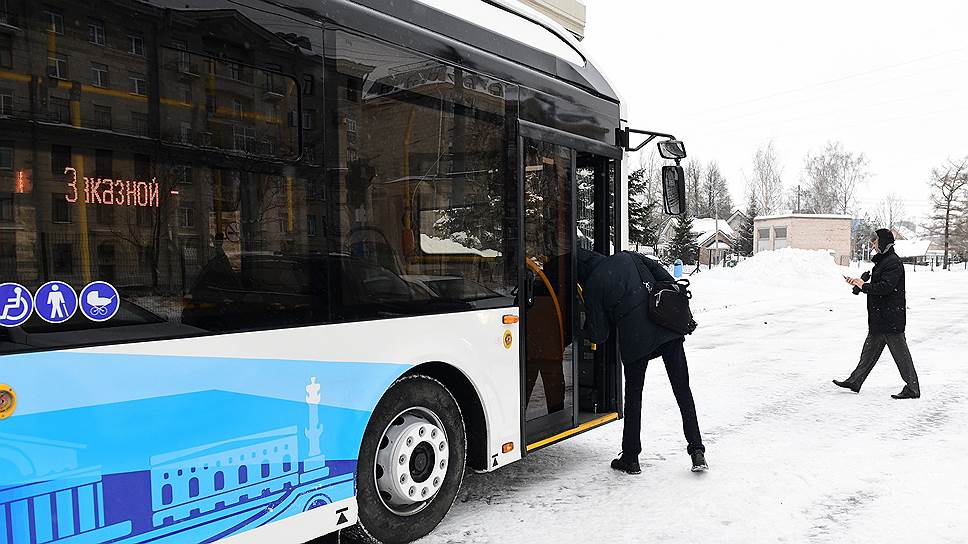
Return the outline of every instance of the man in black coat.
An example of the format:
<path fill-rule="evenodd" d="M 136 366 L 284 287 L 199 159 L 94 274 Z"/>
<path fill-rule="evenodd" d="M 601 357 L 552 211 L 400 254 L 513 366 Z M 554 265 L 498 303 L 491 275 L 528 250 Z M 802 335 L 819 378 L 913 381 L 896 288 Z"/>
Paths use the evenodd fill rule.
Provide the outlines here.
<path fill-rule="evenodd" d="M 878 253 L 872 259 L 875 264 L 869 276 L 869 282 L 865 282 L 865 278 L 847 278 L 848 283 L 867 295 L 869 332 L 863 348 L 859 364 L 850 376 L 844 381 L 834 380 L 833 384 L 858 392 L 882 353 L 885 346 L 889 348 L 902 378 L 906 384 L 900 393 L 891 396 L 896 399 L 915 399 L 920 397 L 920 389 L 917 375 L 905 337 L 906 313 L 905 271 L 901 260 L 893 248 L 895 240 L 892 232 L 887 229 L 880 229 L 871 235 L 871 247 Z"/>
<path fill-rule="evenodd" d="M 578 254 L 578 281 L 582 284 L 587 317 L 586 331 L 591 342 L 602 343 L 606 341 L 613 326 L 617 328 L 619 346 L 625 372 L 625 414 L 621 457 L 612 461 L 611 468 L 632 474 L 641 473 L 637 457 L 641 451 L 641 421 L 642 393 L 648 360 L 662 356 L 681 414 L 684 433 L 688 443 L 687 450 L 692 459 L 692 471 L 701 471 L 707 468 L 693 397 L 691 392 L 682 335 L 653 323 L 647 312 L 647 292 L 633 258 L 643 258 L 656 281 L 674 281 L 670 274 L 658 262 L 624 252 L 607 257 L 581 249 Z"/>

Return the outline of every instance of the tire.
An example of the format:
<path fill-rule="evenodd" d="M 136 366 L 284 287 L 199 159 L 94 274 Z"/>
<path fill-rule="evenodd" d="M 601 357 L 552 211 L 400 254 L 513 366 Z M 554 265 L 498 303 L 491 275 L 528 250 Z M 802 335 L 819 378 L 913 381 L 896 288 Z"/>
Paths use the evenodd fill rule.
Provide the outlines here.
<path fill-rule="evenodd" d="M 426 536 L 442 521 L 456 499 L 464 474 L 466 459 L 466 432 L 460 408 L 450 391 L 435 379 L 420 374 L 401 378 L 392 385 L 377 405 L 366 428 L 360 451 L 356 481 L 359 523 L 343 533 L 344 542 L 374 542 L 382 544 L 404 544 Z M 427 490 L 426 498 L 420 497 L 423 490 Z M 412 446 L 408 445 L 407 438 L 413 439 Z M 414 505 L 405 503 L 415 499 Z M 394 467 L 391 458 L 398 464 Z"/>

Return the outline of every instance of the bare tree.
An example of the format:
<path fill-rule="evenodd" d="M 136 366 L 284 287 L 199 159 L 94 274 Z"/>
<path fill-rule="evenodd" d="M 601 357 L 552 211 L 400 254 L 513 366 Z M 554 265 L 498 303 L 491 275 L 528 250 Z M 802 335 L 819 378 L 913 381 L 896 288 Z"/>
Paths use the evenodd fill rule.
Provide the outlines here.
<path fill-rule="evenodd" d="M 701 189 L 701 197 L 698 208 L 700 212 L 697 217 L 713 217 L 718 213 L 720 217 L 727 218 L 732 213 L 733 205 L 727 182 L 715 161 L 710 161 L 706 166 Z"/>
<path fill-rule="evenodd" d="M 703 166 L 697 159 L 690 159 L 685 162 L 684 169 L 686 178 L 687 206 L 689 213 L 692 217 L 699 217 L 702 182 L 703 178 Z"/>
<path fill-rule="evenodd" d="M 769 215 L 778 211 L 782 205 L 783 190 L 782 173 L 783 169 L 776 156 L 773 141 L 759 149 L 754 153 L 752 178 L 748 180 L 749 191 L 756 201 L 757 209 L 764 215 Z"/>
<path fill-rule="evenodd" d="M 869 176 L 869 161 L 863 153 L 856 154 L 845 150 L 840 142 L 832 142 L 827 144 L 824 150 L 816 155 L 808 154 L 805 160 L 804 171 L 804 179 L 806 187 L 802 194 L 803 208 L 812 213 L 836 213 L 849 214 L 855 206 L 856 195 L 859 188 Z"/>
<path fill-rule="evenodd" d="M 892 229 L 905 218 L 905 208 L 903 200 L 897 194 L 892 192 L 886 195 L 879 203 L 874 213 L 874 218 L 877 224 L 883 228 Z"/>
<path fill-rule="evenodd" d="M 933 214 L 930 227 L 932 234 L 942 236 L 944 248 L 943 268 L 949 269 L 949 251 L 952 244 L 953 235 L 957 237 L 959 225 L 964 218 L 965 204 L 962 200 L 965 196 L 964 192 L 968 186 L 968 156 L 957 161 L 949 159 L 945 164 L 932 170 L 930 186 L 932 195 Z"/>

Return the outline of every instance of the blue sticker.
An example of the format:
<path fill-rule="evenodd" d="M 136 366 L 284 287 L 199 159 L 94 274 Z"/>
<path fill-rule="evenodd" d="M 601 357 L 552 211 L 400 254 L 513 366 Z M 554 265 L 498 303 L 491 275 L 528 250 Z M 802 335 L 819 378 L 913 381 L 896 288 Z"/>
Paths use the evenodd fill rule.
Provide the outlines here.
<path fill-rule="evenodd" d="M 120 298 L 118 292 L 111 284 L 101 281 L 95 281 L 90 283 L 81 291 L 79 305 L 82 313 L 88 318 L 93 321 L 100 322 L 106 321 L 114 316 L 118 311 L 120 304 Z"/>
<path fill-rule="evenodd" d="M 78 306 L 78 299 L 76 293 L 70 285 L 60 281 L 52 281 L 40 286 L 35 295 L 35 313 L 45 321 L 56 324 L 65 322 L 73 316 Z"/>
<path fill-rule="evenodd" d="M 17 283 L 9 282 L 0 284 L 0 326 L 9 327 L 15 327 L 20 325 L 26 321 L 30 316 L 33 310 L 33 300 L 29 291 L 23 286 Z"/>

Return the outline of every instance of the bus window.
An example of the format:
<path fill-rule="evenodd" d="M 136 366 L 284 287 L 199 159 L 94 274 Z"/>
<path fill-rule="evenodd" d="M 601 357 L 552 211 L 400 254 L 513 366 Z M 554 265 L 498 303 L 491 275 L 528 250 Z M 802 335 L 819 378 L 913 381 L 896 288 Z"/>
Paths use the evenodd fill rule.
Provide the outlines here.
<path fill-rule="evenodd" d="M 326 161 L 330 184 L 345 200 L 336 204 L 326 226 L 337 252 L 377 265 L 409 283 L 414 294 L 413 304 L 403 304 L 398 294 L 390 297 L 390 292 L 364 290 L 360 300 L 344 304 L 366 306 L 374 299 L 397 301 L 400 313 L 510 305 L 514 277 L 514 200 L 507 188 L 505 107 L 510 85 L 340 30 L 328 31 L 326 89 L 329 100 L 328 151 Z M 380 282 L 395 294 L 397 288 Z"/>

